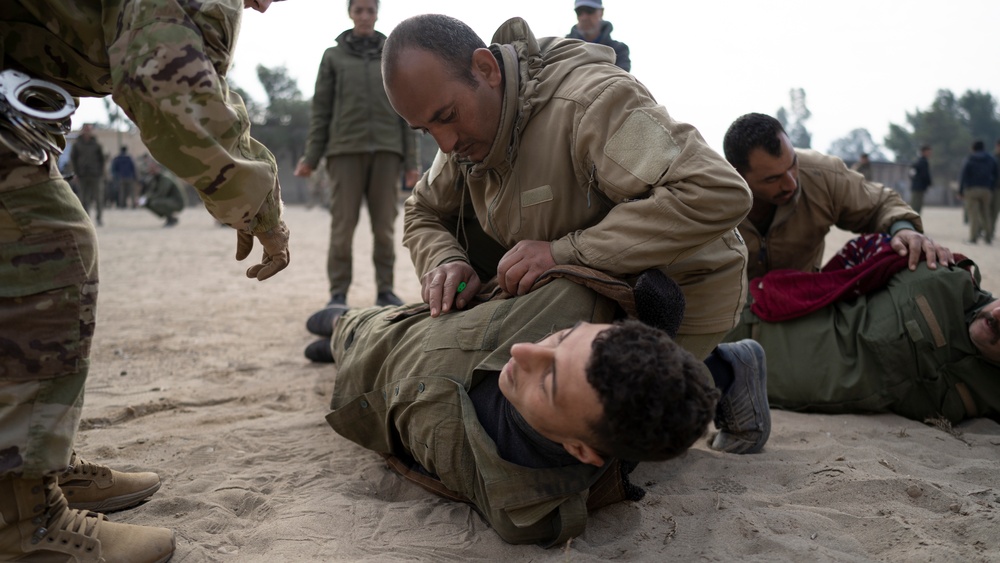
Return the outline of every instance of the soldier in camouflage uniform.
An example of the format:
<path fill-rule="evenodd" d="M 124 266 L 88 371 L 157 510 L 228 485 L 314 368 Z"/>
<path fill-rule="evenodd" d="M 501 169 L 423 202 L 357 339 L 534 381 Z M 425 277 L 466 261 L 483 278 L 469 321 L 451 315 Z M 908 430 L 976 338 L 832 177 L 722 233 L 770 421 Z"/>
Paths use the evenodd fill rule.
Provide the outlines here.
<path fill-rule="evenodd" d="M 145 499 L 159 487 L 159 478 L 153 473 L 125 474 L 78 459 L 72 447 L 81 413 L 98 290 L 97 243 L 93 224 L 58 169 L 54 154 L 39 166 L 20 159 L 19 154 L 0 142 L 0 560 L 163 562 L 175 551 L 172 530 L 114 523 L 94 512 L 124 508 Z M 264 12 L 272 0 L 114 0 L 79 2 L 52 0 L 5 0 L 0 16 L 0 70 L 12 69 L 55 84 L 75 96 L 111 96 L 137 125 L 152 156 L 196 188 L 209 213 L 238 231 L 236 259 L 248 257 L 256 237 L 264 248 L 262 262 L 247 269 L 248 277 L 265 280 L 288 265 L 288 232 L 282 220 L 280 192 L 273 155 L 249 135 L 249 121 L 242 100 L 231 92 L 223 76 L 230 65 L 244 6 Z"/>

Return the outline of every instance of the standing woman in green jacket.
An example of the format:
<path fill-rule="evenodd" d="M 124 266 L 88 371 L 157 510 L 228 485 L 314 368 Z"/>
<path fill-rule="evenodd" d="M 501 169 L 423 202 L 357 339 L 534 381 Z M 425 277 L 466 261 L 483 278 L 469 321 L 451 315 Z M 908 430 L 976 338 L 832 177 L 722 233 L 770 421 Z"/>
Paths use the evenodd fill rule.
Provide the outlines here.
<path fill-rule="evenodd" d="M 390 105 L 384 90 L 381 72 L 381 55 L 386 36 L 374 30 L 379 6 L 379 0 L 348 0 L 348 13 L 355 26 L 339 35 L 337 45 L 326 50 L 320 63 L 312 105 L 311 123 L 305 154 L 296 167 L 295 176 L 309 177 L 325 155 L 332 187 L 330 244 L 327 264 L 330 296 L 328 305 L 344 305 L 352 277 L 352 243 L 362 201 L 366 201 L 371 220 L 374 244 L 373 258 L 376 274 L 376 304 L 381 306 L 403 304 L 393 292 L 394 240 L 394 223 L 397 216 L 398 185 L 401 165 L 405 162 L 407 187 L 414 185 L 418 178 L 415 135 Z"/>

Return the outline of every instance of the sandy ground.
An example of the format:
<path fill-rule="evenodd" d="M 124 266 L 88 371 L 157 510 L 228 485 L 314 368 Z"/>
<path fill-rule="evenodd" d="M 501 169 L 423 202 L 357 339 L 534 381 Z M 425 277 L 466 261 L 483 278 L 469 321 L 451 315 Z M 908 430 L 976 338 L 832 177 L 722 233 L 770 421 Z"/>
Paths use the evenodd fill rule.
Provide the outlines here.
<path fill-rule="evenodd" d="M 812 415 L 773 411 L 773 434 L 763 454 L 748 456 L 719 454 L 701 443 L 677 461 L 641 464 L 633 477 L 649 491 L 643 501 L 607 507 L 593 514 L 584 535 L 556 549 L 506 545 L 470 507 L 434 497 L 388 471 L 379 457 L 334 434 L 324 420 L 336 372 L 330 365 L 310 365 L 301 352 L 311 340 L 303 321 L 326 301 L 325 265 L 329 217 L 325 210 L 290 207 L 286 219 L 292 231 L 292 265 L 264 284 L 244 278 L 245 264 L 234 262 L 235 232 L 217 226 L 202 208 L 188 208 L 172 230 L 146 211 L 108 210 L 100 230 L 101 290 L 91 373 L 77 451 L 119 469 L 155 470 L 163 479 L 163 488 L 143 506 L 112 515 L 113 520 L 173 528 L 179 539 L 174 562 L 460 560 L 593 561 L 599 560 L 824 561 L 1000 561 L 1000 425 L 988 420 L 969 421 L 952 433 L 896 416 Z M 1000 284 L 999 248 L 962 244 L 967 235 L 959 209 L 925 209 L 928 234 L 979 261 L 988 287 Z M 348 300 L 355 307 L 374 302 L 368 226 L 361 224 L 356 238 L 355 281 Z M 405 300 L 419 300 L 419 287 L 406 252 L 400 245 L 396 265 L 397 293 Z M 833 248 L 848 238 L 834 233 Z"/>

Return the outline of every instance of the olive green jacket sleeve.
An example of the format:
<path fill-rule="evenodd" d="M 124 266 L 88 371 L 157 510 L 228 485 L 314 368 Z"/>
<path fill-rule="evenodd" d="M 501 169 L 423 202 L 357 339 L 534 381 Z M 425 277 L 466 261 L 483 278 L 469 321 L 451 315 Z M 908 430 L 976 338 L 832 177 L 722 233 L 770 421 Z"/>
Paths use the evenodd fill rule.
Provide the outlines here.
<path fill-rule="evenodd" d="M 305 163 L 314 170 L 325 154 L 330 132 L 330 125 L 334 110 L 336 82 L 336 69 L 332 60 L 336 47 L 331 47 L 325 51 L 320 63 L 315 83 L 315 87 L 311 105 L 310 124 L 304 158 Z"/>

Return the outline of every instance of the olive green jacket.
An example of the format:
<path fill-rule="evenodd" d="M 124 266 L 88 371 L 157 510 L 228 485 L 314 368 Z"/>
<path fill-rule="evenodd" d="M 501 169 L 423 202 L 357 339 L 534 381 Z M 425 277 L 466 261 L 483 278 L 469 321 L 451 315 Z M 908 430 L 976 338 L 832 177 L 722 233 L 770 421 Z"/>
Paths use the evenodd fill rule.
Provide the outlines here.
<path fill-rule="evenodd" d="M 747 272 L 748 279 L 754 279 L 772 270 L 787 269 L 809 272 L 819 271 L 824 252 L 824 239 L 833 226 L 856 233 L 889 232 L 890 227 L 897 221 L 909 221 L 917 230 L 922 232 L 922 222 L 918 214 L 904 202 L 897 192 L 879 183 L 866 181 L 864 176 L 849 169 L 841 159 L 809 150 L 797 149 L 800 189 L 789 203 L 779 206 L 766 236 L 761 234 L 748 218 L 738 226 L 746 245 L 749 257 Z"/>
<path fill-rule="evenodd" d="M 580 464 L 557 468 L 533 469 L 510 463 L 499 457 L 496 446 L 479 423 L 468 392 L 484 378 L 497 376 L 509 358 L 512 343 L 537 341 L 549 333 L 574 325 L 577 321 L 610 322 L 616 313 L 615 303 L 572 281 L 557 280 L 523 297 L 487 302 L 467 311 L 430 318 L 425 306 L 352 310 L 342 317 L 332 338 L 337 374 L 328 422 L 340 434 L 365 448 L 414 460 L 428 471 L 437 475 L 447 488 L 470 501 L 505 540 L 512 543 L 560 543 L 583 532 L 586 523 L 588 490 L 606 468 Z"/>
<path fill-rule="evenodd" d="M 482 163 L 461 162 L 457 156 L 440 154 L 406 201 L 403 239 L 419 276 L 446 262 L 471 260 L 454 228 L 469 203 L 482 230 L 506 250 L 523 240 L 548 241 L 556 264 L 585 266 L 622 278 L 658 267 L 681 286 L 688 304 L 679 335 L 724 332 L 736 325 L 745 297 L 745 248 L 735 229 L 749 210 L 752 196 L 745 182 L 719 154 L 712 150 L 693 126 L 675 121 L 640 82 L 614 65 L 614 53 L 601 45 L 554 37 L 536 39 L 524 21 L 516 17 L 498 28 L 491 49 L 501 58 L 505 81 L 499 128 L 490 151 Z"/>
<path fill-rule="evenodd" d="M 99 142 L 93 137 L 86 139 L 82 136 L 76 139 L 71 148 L 70 153 L 70 164 L 72 165 L 73 173 L 80 178 L 103 178 L 105 175 L 106 156 Z"/>
<path fill-rule="evenodd" d="M 311 109 L 311 121 L 305 155 L 305 163 L 315 170 L 322 157 L 383 151 L 398 154 L 404 161 L 404 169 L 417 169 L 417 149 L 416 134 L 394 110 L 390 104 L 383 83 L 381 69 L 382 48 L 386 39 L 383 34 L 375 32 L 373 44 L 355 37 L 351 30 L 346 30 L 337 39 L 337 45 L 324 51 L 317 75 Z"/>
<path fill-rule="evenodd" d="M 6 0 L 0 12 L 0 60 L 3 68 L 15 68 L 33 77 L 54 82 L 74 95 L 103 97 L 109 94 L 140 130 L 143 142 L 155 159 L 196 188 L 208 211 L 223 223 L 255 233 L 265 232 L 277 226 L 281 218 L 281 201 L 274 156 L 249 134 L 250 122 L 241 97 L 231 91 L 224 77 L 230 65 L 244 7 L 242 0 L 96 0 L 80 1 L 40 0 Z M 0 180 L 0 189 L 16 189 L 25 185 L 16 173 Z"/>
<path fill-rule="evenodd" d="M 746 307 L 740 326 L 726 338 L 731 341 L 752 337 L 765 348 L 767 360 L 768 396 L 772 407 L 811 412 L 844 413 L 893 412 L 918 421 L 942 415 L 953 423 L 976 416 L 1000 417 L 1000 366 L 981 356 L 968 335 L 969 320 L 994 297 L 979 287 L 979 278 L 958 267 L 930 270 L 922 262 L 914 273 L 905 269 L 895 275 L 885 289 L 832 305 L 804 317 L 778 323 L 763 322 Z"/>

